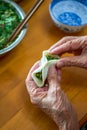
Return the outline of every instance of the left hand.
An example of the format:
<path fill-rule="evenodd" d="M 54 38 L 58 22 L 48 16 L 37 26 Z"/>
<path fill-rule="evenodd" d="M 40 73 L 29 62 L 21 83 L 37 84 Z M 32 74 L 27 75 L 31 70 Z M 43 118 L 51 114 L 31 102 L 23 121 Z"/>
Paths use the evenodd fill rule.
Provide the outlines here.
<path fill-rule="evenodd" d="M 87 69 L 87 36 L 77 36 L 79 37 L 75 36 L 68 36 L 64 37 L 55 44 L 49 49 L 50 51 L 50 53 L 55 54 L 61 55 L 65 53 L 69 53 L 73 54 L 73 56 L 69 56 L 61 58 L 58 60 L 57 67 L 60 68 L 67 66 L 75 66 L 80 67 L 86 69 Z"/>
<path fill-rule="evenodd" d="M 61 75 L 61 71 L 56 69 L 56 67 L 55 66 L 51 66 L 49 70 L 47 80 L 43 87 L 41 88 L 38 87 L 33 80 L 31 76 L 32 72 L 37 68 L 39 67 L 39 65 L 37 62 L 31 69 L 27 77 L 26 82 L 27 89 L 29 93 L 30 97 L 32 103 L 37 105 L 47 114 L 54 120 L 59 128 L 59 130 L 78 130 L 78 123 L 76 113 L 73 107 L 67 97 L 61 89 L 60 85 Z"/>

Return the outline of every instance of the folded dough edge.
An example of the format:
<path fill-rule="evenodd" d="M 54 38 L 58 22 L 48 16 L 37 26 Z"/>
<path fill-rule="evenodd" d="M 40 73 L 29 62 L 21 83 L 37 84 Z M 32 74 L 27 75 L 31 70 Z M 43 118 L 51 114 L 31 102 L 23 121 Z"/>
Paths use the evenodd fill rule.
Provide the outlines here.
<path fill-rule="evenodd" d="M 55 65 L 58 61 L 59 57 L 58 55 L 54 55 L 50 54 L 48 50 L 44 50 L 46 51 L 43 51 L 42 57 L 40 62 L 40 66 L 34 71 L 33 70 L 32 77 L 34 81 L 38 87 L 43 87 L 46 79 L 47 77 L 48 72 L 49 68 L 51 65 Z M 48 60 L 50 59 L 50 58 L 51 57 L 55 59 Z M 47 59 L 47 55 L 48 57 L 49 59 Z"/>

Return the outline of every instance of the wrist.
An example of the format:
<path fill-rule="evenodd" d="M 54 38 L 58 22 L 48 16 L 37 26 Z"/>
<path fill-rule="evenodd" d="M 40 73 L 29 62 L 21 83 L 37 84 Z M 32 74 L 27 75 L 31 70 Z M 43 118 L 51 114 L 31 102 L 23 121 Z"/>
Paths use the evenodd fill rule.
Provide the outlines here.
<path fill-rule="evenodd" d="M 48 115 L 49 115 L 56 124 L 58 126 L 59 130 L 79 130 L 79 124 L 77 119 L 77 115 L 75 111 L 72 112 L 72 114 L 70 114 L 66 111 L 64 111 L 60 112 L 55 110 L 45 108 L 41 109 Z"/>
<path fill-rule="evenodd" d="M 73 121 L 69 121 L 71 120 L 67 121 L 66 121 L 61 124 L 62 125 L 59 124 L 58 128 L 59 126 L 59 130 L 79 130 L 79 127 L 78 122 L 74 122 L 73 124 Z"/>
<path fill-rule="evenodd" d="M 72 114 L 70 117 L 67 113 L 67 116 L 65 116 L 65 112 L 63 116 L 63 113 L 60 114 L 60 116 L 59 114 L 57 118 L 57 113 L 53 118 L 54 122 L 56 123 L 59 128 L 59 130 L 79 130 L 79 124 L 76 117 L 73 118 Z M 62 115 L 61 116 L 61 114 L 62 114 Z"/>

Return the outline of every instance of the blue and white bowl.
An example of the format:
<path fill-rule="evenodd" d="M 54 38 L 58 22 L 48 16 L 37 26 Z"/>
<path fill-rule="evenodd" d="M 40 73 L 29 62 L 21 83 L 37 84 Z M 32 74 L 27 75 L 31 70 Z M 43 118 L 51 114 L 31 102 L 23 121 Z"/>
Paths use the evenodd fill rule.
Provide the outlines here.
<path fill-rule="evenodd" d="M 52 19 L 56 26 L 60 28 L 62 30 L 66 32 L 72 33 L 74 32 L 78 32 L 84 27 L 86 27 L 87 23 L 87 0 L 52 0 L 52 1 L 49 6 L 49 9 L 50 15 Z"/>

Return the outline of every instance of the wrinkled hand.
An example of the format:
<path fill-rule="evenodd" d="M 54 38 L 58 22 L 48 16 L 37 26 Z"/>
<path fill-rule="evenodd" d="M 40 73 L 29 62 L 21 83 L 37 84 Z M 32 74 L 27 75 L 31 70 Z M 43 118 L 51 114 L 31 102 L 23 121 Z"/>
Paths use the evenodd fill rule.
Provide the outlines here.
<path fill-rule="evenodd" d="M 61 58 L 58 62 L 57 65 L 59 68 L 66 66 L 74 66 L 81 67 L 87 69 L 87 36 L 82 36 L 78 37 L 72 36 L 68 36 L 70 37 L 65 37 L 63 38 L 54 45 L 49 49 L 52 54 L 56 54 L 61 55 L 67 52 L 69 53 L 73 53 L 74 55 L 75 56 Z"/>
<path fill-rule="evenodd" d="M 32 72 L 37 68 L 38 68 L 39 64 L 37 62 L 31 69 L 27 77 L 26 82 L 27 89 L 30 96 L 31 101 L 32 103 L 37 105 L 38 106 L 47 114 L 55 121 L 59 128 L 59 130 L 78 130 L 78 125 L 76 113 L 70 102 L 66 96 L 63 92 L 60 87 L 61 73 L 61 71 L 57 69 L 57 71 L 55 66 L 51 66 L 49 70 L 47 80 L 45 84 L 42 88 L 37 87 L 31 76 Z"/>

